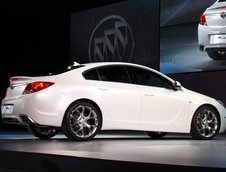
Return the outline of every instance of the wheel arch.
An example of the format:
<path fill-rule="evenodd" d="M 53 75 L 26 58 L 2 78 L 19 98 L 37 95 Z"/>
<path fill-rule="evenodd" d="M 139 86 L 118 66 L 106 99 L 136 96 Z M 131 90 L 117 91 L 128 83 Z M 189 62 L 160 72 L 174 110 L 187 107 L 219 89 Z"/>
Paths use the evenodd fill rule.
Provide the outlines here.
<path fill-rule="evenodd" d="M 72 102 L 66 109 L 64 113 L 63 119 L 61 125 L 62 127 L 63 121 L 64 119 L 68 110 L 72 106 L 76 103 L 80 102 L 84 102 L 89 103 L 96 107 L 100 114 L 101 118 L 101 123 L 100 130 L 102 128 L 103 122 L 103 117 L 102 112 L 100 108 L 97 103 L 92 100 L 85 98 L 81 98 L 79 99 L 78 99 Z"/>

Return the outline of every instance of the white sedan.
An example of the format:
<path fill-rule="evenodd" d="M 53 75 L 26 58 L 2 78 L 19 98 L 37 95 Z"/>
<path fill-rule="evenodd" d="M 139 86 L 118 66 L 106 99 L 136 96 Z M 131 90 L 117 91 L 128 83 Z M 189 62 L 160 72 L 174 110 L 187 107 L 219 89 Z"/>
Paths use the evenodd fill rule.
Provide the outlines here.
<path fill-rule="evenodd" d="M 200 22 L 198 28 L 198 34 L 199 46 L 200 50 L 205 51 L 208 53 L 209 57 L 215 60 L 220 60 L 225 58 L 226 56 L 226 0 L 217 0 L 213 5 L 206 9 L 206 11 L 202 14 L 200 18 Z"/>
<path fill-rule="evenodd" d="M 83 141 L 92 139 L 100 130 L 135 130 L 144 131 L 153 138 L 162 138 L 167 132 L 180 133 L 190 133 L 194 139 L 211 139 L 218 133 L 224 132 L 226 128 L 226 112 L 223 103 L 212 98 L 191 91 L 181 86 L 179 82 L 176 82 L 163 74 L 150 68 L 139 65 L 127 63 L 105 62 L 101 63 L 77 64 L 69 67 L 67 72 L 56 75 L 40 77 L 14 77 L 10 78 L 10 85 L 7 90 L 6 95 L 2 102 L 2 120 L 7 123 L 14 123 L 27 125 L 30 132 L 36 136 L 42 138 L 49 138 L 54 136 L 60 128 L 66 135 L 70 139 Z"/>

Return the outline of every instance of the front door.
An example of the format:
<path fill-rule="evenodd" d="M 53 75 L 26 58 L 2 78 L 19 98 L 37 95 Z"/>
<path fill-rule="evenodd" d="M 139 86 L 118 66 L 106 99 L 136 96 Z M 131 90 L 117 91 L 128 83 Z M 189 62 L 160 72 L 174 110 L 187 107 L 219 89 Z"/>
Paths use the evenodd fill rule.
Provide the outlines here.
<path fill-rule="evenodd" d="M 181 132 L 185 127 L 187 123 L 187 119 L 189 107 L 189 102 L 184 91 L 180 90 L 175 90 L 171 81 L 159 74 L 153 71 L 146 69 L 133 67 L 131 70 L 135 81 L 139 86 L 139 90 L 142 98 L 141 107 L 140 123 L 140 127 L 142 130 L 153 131 Z"/>

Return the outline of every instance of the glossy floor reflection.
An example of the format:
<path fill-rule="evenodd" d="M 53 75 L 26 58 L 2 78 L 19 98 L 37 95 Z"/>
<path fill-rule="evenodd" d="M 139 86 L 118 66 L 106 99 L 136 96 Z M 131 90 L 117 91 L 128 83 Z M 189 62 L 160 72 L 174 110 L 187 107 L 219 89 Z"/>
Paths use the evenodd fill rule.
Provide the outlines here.
<path fill-rule="evenodd" d="M 181 134 L 170 134 L 159 140 L 154 140 L 139 132 L 105 132 L 98 135 L 91 141 L 85 142 L 69 141 L 62 133 L 49 140 L 40 140 L 25 132 L 2 132 L 0 135 L 0 150 L 7 150 L 25 152 L 39 153 L 68 156 L 99 159 L 110 160 L 114 160 L 134 162 L 154 163 L 159 164 L 167 164 L 189 166 L 211 167 L 226 168 L 226 134 L 219 135 L 213 140 L 207 141 L 193 140 L 189 135 Z"/>

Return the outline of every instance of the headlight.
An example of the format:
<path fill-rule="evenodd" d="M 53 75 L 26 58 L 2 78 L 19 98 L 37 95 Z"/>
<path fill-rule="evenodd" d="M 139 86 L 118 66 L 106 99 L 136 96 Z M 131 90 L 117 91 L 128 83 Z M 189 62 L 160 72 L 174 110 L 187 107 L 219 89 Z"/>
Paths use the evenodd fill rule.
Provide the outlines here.
<path fill-rule="evenodd" d="M 225 107 L 223 102 L 219 100 L 215 100 L 224 107 Z"/>

